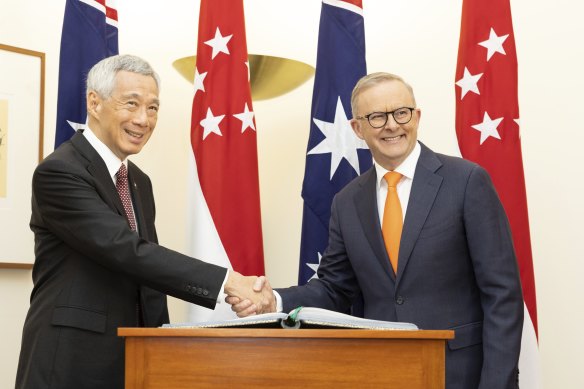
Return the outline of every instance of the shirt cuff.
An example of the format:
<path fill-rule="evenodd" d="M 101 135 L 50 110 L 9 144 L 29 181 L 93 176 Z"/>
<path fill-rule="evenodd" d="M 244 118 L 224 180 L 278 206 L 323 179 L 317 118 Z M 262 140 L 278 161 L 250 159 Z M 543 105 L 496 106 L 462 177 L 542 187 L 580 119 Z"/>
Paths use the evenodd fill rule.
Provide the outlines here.
<path fill-rule="evenodd" d="M 278 292 L 274 290 L 273 291 L 274 296 L 275 294 L 276 302 L 276 312 L 282 312 L 283 310 L 283 304 L 282 299 Z"/>
<path fill-rule="evenodd" d="M 227 281 L 229 274 L 230 270 L 228 269 L 218 294 L 218 297 L 216 303 L 219 304 L 220 304 L 225 301 L 226 296 L 227 296 L 224 292 L 225 285 Z"/>

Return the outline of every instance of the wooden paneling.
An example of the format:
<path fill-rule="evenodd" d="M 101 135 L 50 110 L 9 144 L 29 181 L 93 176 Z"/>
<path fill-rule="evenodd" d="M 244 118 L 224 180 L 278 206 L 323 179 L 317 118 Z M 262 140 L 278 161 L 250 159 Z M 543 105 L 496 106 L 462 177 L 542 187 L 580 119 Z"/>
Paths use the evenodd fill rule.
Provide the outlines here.
<path fill-rule="evenodd" d="M 453 337 L 452 331 L 395 331 L 333 330 L 233 329 L 140 329 L 121 328 L 118 335 L 126 337 L 126 388 L 166 389 L 171 388 L 252 388 L 256 387 L 287 388 L 291 386 L 306 388 L 329 388 L 384 387 L 418 389 L 444 388 L 444 341 Z"/>

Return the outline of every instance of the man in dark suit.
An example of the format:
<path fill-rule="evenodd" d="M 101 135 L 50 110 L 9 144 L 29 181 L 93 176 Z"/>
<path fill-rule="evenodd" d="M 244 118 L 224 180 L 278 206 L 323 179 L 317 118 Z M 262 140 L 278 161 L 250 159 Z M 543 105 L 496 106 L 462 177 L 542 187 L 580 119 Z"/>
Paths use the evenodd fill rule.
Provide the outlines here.
<path fill-rule="evenodd" d="M 313 306 L 345 312 L 359 293 L 363 298 L 364 317 L 377 320 L 412 322 L 422 329 L 450 329 L 455 331 L 455 339 L 449 341 L 446 350 L 446 387 L 450 389 L 500 389 L 517 387 L 519 354 L 523 319 L 523 302 L 517 265 L 508 221 L 488 174 L 480 166 L 462 159 L 435 153 L 416 140 L 421 111 L 417 108 L 412 88 L 399 77 L 385 73 L 375 73 L 365 77 L 357 83 L 352 96 L 353 118 L 351 124 L 357 136 L 367 142 L 376 165 L 346 186 L 334 199 L 331 212 L 329 244 L 318 269 L 318 278 L 303 286 L 275 290 L 279 309 L 286 312 L 298 306 Z M 393 171 L 402 174 L 396 187 L 403 215 L 403 229 L 396 243 L 388 244 L 385 234 L 384 214 L 388 185 L 384 176 Z M 247 302 L 228 297 L 238 315 L 246 315 Z M 389 261 L 393 251 L 397 257 L 395 272 Z"/>
<path fill-rule="evenodd" d="M 35 236 L 34 284 L 29 311 L 25 322 L 16 383 L 16 388 L 124 388 L 124 339 L 117 337 L 117 328 L 139 326 L 156 327 L 169 322 L 165 293 L 213 309 L 222 290 L 255 300 L 259 312 L 267 300 L 261 293 L 251 291 L 257 277 L 245 277 L 235 272 L 181 254 L 158 245 L 154 222 L 155 210 L 151 181 L 136 165 L 127 160 L 128 156 L 140 152 L 155 128 L 159 106 L 159 79 L 150 65 L 138 57 L 124 55 L 107 58 L 95 65 L 88 75 L 87 86 L 88 125 L 84 131 L 79 131 L 38 166 L 33 177 L 31 228 Z"/>

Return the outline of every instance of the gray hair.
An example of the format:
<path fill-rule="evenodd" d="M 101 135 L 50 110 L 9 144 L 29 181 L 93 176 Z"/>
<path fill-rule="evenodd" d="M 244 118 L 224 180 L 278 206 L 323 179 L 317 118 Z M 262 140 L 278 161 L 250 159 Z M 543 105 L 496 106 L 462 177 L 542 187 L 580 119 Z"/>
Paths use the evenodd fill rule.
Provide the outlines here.
<path fill-rule="evenodd" d="M 126 71 L 152 77 L 155 81 L 158 89 L 160 90 L 160 79 L 158 75 L 153 69 L 148 62 L 136 56 L 130 55 L 115 55 L 104 59 L 95 64 L 88 73 L 86 87 L 86 92 L 95 91 L 101 97 L 106 99 L 110 97 L 115 86 L 115 76 L 120 71 Z"/>
<path fill-rule="evenodd" d="M 367 75 L 363 77 L 358 81 L 353 90 L 351 96 L 351 104 L 352 114 L 354 118 L 356 116 L 357 102 L 358 96 L 365 90 L 373 86 L 384 82 L 391 81 L 396 81 L 400 82 L 406 86 L 410 93 L 414 102 L 414 106 L 416 104 L 413 89 L 403 78 L 397 75 L 389 73 L 383 72 L 375 72 Z"/>

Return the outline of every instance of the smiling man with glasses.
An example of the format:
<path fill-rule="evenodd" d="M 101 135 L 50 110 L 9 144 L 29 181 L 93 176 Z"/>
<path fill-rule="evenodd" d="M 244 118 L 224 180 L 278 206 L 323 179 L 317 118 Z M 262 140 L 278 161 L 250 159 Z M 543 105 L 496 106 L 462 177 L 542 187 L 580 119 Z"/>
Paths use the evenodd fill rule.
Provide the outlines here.
<path fill-rule="evenodd" d="M 397 76 L 384 73 L 375 73 L 361 79 L 357 84 L 352 95 L 351 102 L 354 119 L 350 121 L 356 135 L 367 143 L 377 164 L 385 167 L 388 171 L 392 171 L 404 161 L 412 152 L 417 144 L 417 133 L 421 112 L 417 107 L 412 88 Z"/>
<path fill-rule="evenodd" d="M 517 388 L 519 355 L 523 320 L 523 302 L 517 265 L 508 220 L 487 172 L 475 163 L 434 152 L 416 139 L 422 111 L 416 105 L 412 88 L 400 77 L 386 73 L 374 73 L 361 79 L 354 88 L 351 101 L 353 114 L 351 125 L 357 136 L 367 142 L 376 165 L 355 179 L 336 195 L 331 208 L 329 244 L 322 258 L 315 278 L 306 285 L 274 290 L 278 309 L 287 312 L 298 306 L 313 306 L 344 312 L 351 306 L 355 296 L 363 295 L 364 317 L 377 320 L 412 322 L 422 329 L 450 329 L 455 331 L 455 339 L 448 341 L 446 349 L 446 389 L 486 388 L 490 389 Z M 249 303 L 235 298 L 227 298 L 236 312 L 244 312 Z"/>

